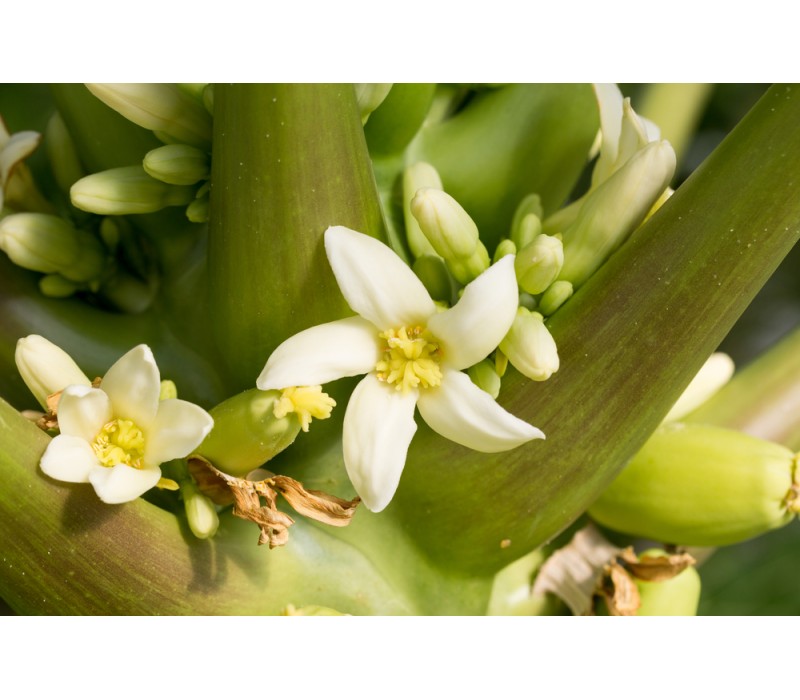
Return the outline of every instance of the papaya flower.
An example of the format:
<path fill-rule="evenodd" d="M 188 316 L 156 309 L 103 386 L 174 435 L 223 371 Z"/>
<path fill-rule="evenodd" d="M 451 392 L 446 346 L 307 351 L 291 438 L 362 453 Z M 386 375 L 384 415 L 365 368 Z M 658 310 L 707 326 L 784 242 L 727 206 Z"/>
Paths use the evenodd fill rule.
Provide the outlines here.
<path fill-rule="evenodd" d="M 128 352 L 110 368 L 97 388 L 80 384 L 69 385 L 62 392 L 58 405 L 58 421 L 60 432 L 49 444 L 41 459 L 40 466 L 45 474 L 55 479 L 68 482 L 91 483 L 100 499 L 106 503 L 117 504 L 134 500 L 159 483 L 162 463 L 187 456 L 199 445 L 212 428 L 213 420 L 207 412 L 192 403 L 177 399 L 160 400 L 161 383 L 159 371 L 150 348 L 140 344 Z"/>
<path fill-rule="evenodd" d="M 256 383 L 261 390 L 322 384 L 344 377 L 366 374 L 351 395 L 344 418 L 343 435 L 344 462 L 351 482 L 367 508 L 376 513 L 386 507 L 397 489 L 412 437 L 417 428 L 414 418 L 415 406 L 425 422 L 440 435 L 482 453 L 510 450 L 532 439 L 545 437 L 541 431 L 502 409 L 489 394 L 477 387 L 463 370 L 479 362 L 497 347 L 512 325 L 519 302 L 513 255 L 505 256 L 466 286 L 458 304 L 441 312 L 412 270 L 387 246 L 373 238 L 338 225 L 327 230 L 324 237 L 326 253 L 343 296 L 357 316 L 311 327 L 287 339 L 272 353 Z"/>

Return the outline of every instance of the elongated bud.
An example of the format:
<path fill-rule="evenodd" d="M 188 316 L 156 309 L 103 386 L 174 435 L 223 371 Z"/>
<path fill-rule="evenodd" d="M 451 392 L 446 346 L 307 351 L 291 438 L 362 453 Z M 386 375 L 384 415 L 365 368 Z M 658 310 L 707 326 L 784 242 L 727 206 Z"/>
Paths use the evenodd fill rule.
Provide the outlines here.
<path fill-rule="evenodd" d="M 601 524 L 618 531 L 667 543 L 702 546 L 721 546 L 745 540 L 786 524 L 793 518 L 797 495 L 795 454 L 783 446 L 733 431 L 705 425 L 670 423 L 661 426 L 588 511 L 591 517 Z"/>
<path fill-rule="evenodd" d="M 206 223 L 209 219 L 209 196 L 207 192 L 201 196 L 197 198 L 188 205 L 186 209 L 186 215 L 189 221 L 193 223 Z"/>
<path fill-rule="evenodd" d="M 509 239 L 503 239 L 498 244 L 493 255 L 492 262 L 495 263 L 507 255 L 516 255 L 517 251 L 517 247 L 513 241 Z"/>
<path fill-rule="evenodd" d="M 403 175 L 403 206 L 406 235 L 410 250 L 415 257 L 419 257 L 423 255 L 436 255 L 435 250 L 423 233 L 416 219 L 411 213 L 411 201 L 420 189 L 427 188 L 442 190 L 443 186 L 439 174 L 433 166 L 424 162 L 419 162 L 406 168 Z"/>
<path fill-rule="evenodd" d="M 110 107 L 138 125 L 156 132 L 160 132 L 172 140 L 205 148 L 210 147 L 212 131 L 211 117 L 202 104 L 175 85 L 163 84 L 132 84 L 87 84 L 87 88 L 97 97 Z"/>
<path fill-rule="evenodd" d="M 563 280 L 557 280 L 547 288 L 540 298 L 539 305 L 539 311 L 546 317 L 551 315 L 573 295 L 573 286 L 570 282 Z"/>
<path fill-rule="evenodd" d="M 72 203 L 82 210 L 104 215 L 114 215 L 152 213 L 168 206 L 186 205 L 194 199 L 194 188 L 187 186 L 170 185 L 155 179 L 148 175 L 141 166 L 130 166 L 108 170 L 87 176 L 74 184 L 70 191 Z"/>
<path fill-rule="evenodd" d="M 512 229 L 512 239 L 520 250 L 524 248 L 542 233 L 542 225 L 540 217 L 534 213 L 530 213 L 523 217 L 517 226 Z"/>
<path fill-rule="evenodd" d="M 468 375 L 474 384 L 490 395 L 495 399 L 498 397 L 501 386 L 501 379 L 496 370 L 494 363 L 487 359 L 485 359 L 467 370 Z"/>
<path fill-rule="evenodd" d="M 34 271 L 46 273 L 60 272 L 70 267 L 79 258 L 80 244 L 77 230 L 66 221 L 54 215 L 34 213 L 20 213 L 7 216 L 0 221 L 0 247 L 16 265 Z"/>
<path fill-rule="evenodd" d="M 678 420 L 689 413 L 709 399 L 727 383 L 733 375 L 735 367 L 732 359 L 724 353 L 714 353 L 709 358 L 685 390 L 664 419 L 665 422 Z"/>
<path fill-rule="evenodd" d="M 699 603 L 701 590 L 701 582 L 699 574 L 694 566 L 689 566 L 680 573 L 670 579 L 660 582 L 646 581 L 633 577 L 639 593 L 640 605 L 636 616 L 692 616 L 696 615 Z M 667 555 L 663 550 L 653 549 L 643 552 L 641 556 L 657 557 Z"/>
<path fill-rule="evenodd" d="M 56 273 L 43 276 L 39 281 L 39 289 L 43 295 L 53 298 L 65 298 L 70 296 L 78 290 L 78 285 L 73 282 L 68 280 L 59 274 Z"/>
<path fill-rule="evenodd" d="M 165 146 L 152 150 L 145 155 L 143 162 L 143 168 L 150 176 L 168 184 L 177 185 L 192 185 L 209 177 L 210 171 L 210 165 L 207 153 L 195 147 L 183 144 Z"/>
<path fill-rule="evenodd" d="M 576 288 L 585 282 L 643 220 L 652 206 L 665 190 L 674 173 L 676 163 L 674 151 L 667 141 L 653 142 L 637 153 L 620 169 L 587 196 L 574 223 L 563 232 L 565 262 L 559 278 L 572 282 Z"/>
<path fill-rule="evenodd" d="M 361 116 L 362 124 L 366 123 L 371 113 L 377 109 L 387 96 L 392 87 L 393 83 L 354 83 L 357 102 Z"/>
<path fill-rule="evenodd" d="M 77 150 L 70 134 L 60 114 L 56 111 L 49 120 L 46 128 L 44 141 L 49 163 L 57 184 L 62 191 L 66 193 L 77 180 L 84 176 L 85 172 L 79 158 Z"/>
<path fill-rule="evenodd" d="M 519 251 L 515 259 L 515 270 L 520 288 L 531 294 L 538 294 L 543 292 L 556 280 L 564 263 L 564 250 L 562 241 L 555 237 L 542 234 L 535 238 L 526 247 Z"/>
<path fill-rule="evenodd" d="M 514 367 L 527 377 L 535 381 L 546 381 L 559 367 L 559 359 L 555 342 L 545 325 L 542 315 L 537 312 L 532 312 L 523 307 L 519 307 L 513 325 L 499 347 Z"/>
<path fill-rule="evenodd" d="M 453 295 L 453 285 L 451 277 L 442 258 L 435 254 L 431 255 L 425 255 L 418 257 L 412 266 L 413 271 L 422 282 L 432 299 L 449 303 Z"/>
<path fill-rule="evenodd" d="M 38 335 L 30 335 L 18 340 L 15 353 L 15 361 L 19 372 L 26 385 L 43 408 L 47 409 L 47 397 L 60 391 L 70 385 L 91 386 L 91 382 L 67 353 L 53 343 Z"/>
<path fill-rule="evenodd" d="M 192 479 L 187 479 L 180 484 L 181 495 L 183 499 L 186 516 L 192 533 L 199 539 L 207 539 L 214 536 L 219 526 L 219 518 L 213 502 L 199 490 Z"/>
<path fill-rule="evenodd" d="M 487 250 L 480 241 L 477 227 L 472 219 L 456 200 L 443 191 L 430 188 L 423 188 L 417 192 L 411 202 L 411 211 L 425 236 L 438 254 L 443 257 L 452 275 L 463 284 L 467 284 L 488 268 L 490 262 Z"/>
<path fill-rule="evenodd" d="M 529 241 L 523 242 L 518 239 L 519 231 L 523 221 L 528 215 L 532 214 L 541 221 L 543 217 L 543 209 L 540 196 L 537 194 L 530 194 L 524 198 L 517 207 L 512 219 L 511 232 L 511 237 L 519 247 L 524 247 Z"/>

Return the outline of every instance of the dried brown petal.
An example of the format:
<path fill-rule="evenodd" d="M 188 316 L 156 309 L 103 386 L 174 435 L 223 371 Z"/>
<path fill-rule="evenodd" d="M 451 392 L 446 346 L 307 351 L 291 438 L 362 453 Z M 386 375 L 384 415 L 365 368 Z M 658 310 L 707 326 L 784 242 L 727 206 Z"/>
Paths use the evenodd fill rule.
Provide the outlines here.
<path fill-rule="evenodd" d="M 637 557 L 629 547 L 620 557 L 629 571 L 638 579 L 650 582 L 663 582 L 675 577 L 696 562 L 693 556 L 687 552 L 675 553 L 657 556 L 645 555 Z"/>
<path fill-rule="evenodd" d="M 632 577 L 620 564 L 613 562 L 605 568 L 609 580 L 603 588 L 603 592 L 609 612 L 613 616 L 632 616 L 636 614 L 641 604 L 638 589 Z"/>
<path fill-rule="evenodd" d="M 229 505 L 234 502 L 234 498 L 230 486 L 222 473 L 203 457 L 195 455 L 187 459 L 188 468 L 200 491 L 218 505 Z"/>
<path fill-rule="evenodd" d="M 305 489 L 301 483 L 287 476 L 276 476 L 269 480 L 277 491 L 281 494 L 298 513 L 327 524 L 339 527 L 347 526 L 350 522 L 360 501 L 358 497 L 350 501 L 319 491 Z"/>

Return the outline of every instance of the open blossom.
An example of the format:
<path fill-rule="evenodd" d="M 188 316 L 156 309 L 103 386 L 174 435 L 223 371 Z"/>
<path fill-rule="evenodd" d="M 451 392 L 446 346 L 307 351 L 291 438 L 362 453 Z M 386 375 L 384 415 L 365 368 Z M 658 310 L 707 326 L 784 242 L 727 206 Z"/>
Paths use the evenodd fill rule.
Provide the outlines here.
<path fill-rule="evenodd" d="M 457 305 L 440 313 L 421 282 L 390 248 L 370 237 L 337 225 L 325 231 L 326 253 L 343 295 L 357 316 L 312 327 L 286 340 L 271 355 L 256 384 L 262 390 L 321 384 L 344 377 L 367 374 L 352 393 L 345 415 L 343 433 L 344 461 L 351 481 L 367 507 L 376 512 L 384 509 L 395 493 L 416 426 L 414 419 L 415 405 L 428 425 L 446 438 L 482 452 L 502 452 L 544 435 L 541 431 L 505 411 L 461 371 L 481 361 L 498 346 L 514 321 L 519 299 L 512 256 L 505 257 L 467 285 Z"/>
<path fill-rule="evenodd" d="M 107 503 L 121 503 L 133 500 L 157 484 L 161 476 L 160 464 L 173 459 L 184 457 L 195 449 L 212 428 L 214 422 L 207 412 L 195 405 L 179 399 L 160 400 L 160 375 L 151 350 L 145 345 L 139 345 L 127 353 L 110 368 L 98 388 L 82 385 L 70 385 L 64 389 L 58 404 L 58 418 L 60 434 L 51 441 L 42 457 L 40 465 L 43 472 L 52 478 L 69 482 L 90 482 L 101 499 Z"/>

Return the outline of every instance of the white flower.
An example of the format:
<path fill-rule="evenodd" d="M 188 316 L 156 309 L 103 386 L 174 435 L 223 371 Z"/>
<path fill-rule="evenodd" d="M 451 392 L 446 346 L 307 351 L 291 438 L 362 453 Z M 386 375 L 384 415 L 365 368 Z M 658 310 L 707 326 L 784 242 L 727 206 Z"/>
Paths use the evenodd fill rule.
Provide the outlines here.
<path fill-rule="evenodd" d="M 213 426 L 213 420 L 208 413 L 196 405 L 177 399 L 160 400 L 160 375 L 151 350 L 145 345 L 139 345 L 127 353 L 110 368 L 98 388 L 72 384 L 64 389 L 58 405 L 58 420 L 61 433 L 51 441 L 42 457 L 40 465 L 43 472 L 54 479 L 70 482 L 90 482 L 101 499 L 107 503 L 121 503 L 133 500 L 157 484 L 161 476 L 160 464 L 173 459 L 184 457 L 197 447 Z"/>
<path fill-rule="evenodd" d="M 354 390 L 345 413 L 343 435 L 344 461 L 351 481 L 367 507 L 377 513 L 389 503 L 399 483 L 409 444 L 416 430 L 414 406 L 431 428 L 445 437 L 470 448 L 485 452 L 502 452 L 544 435 L 541 431 L 505 411 L 486 392 L 475 386 L 462 370 L 481 361 L 498 346 L 514 321 L 519 299 L 512 256 L 506 256 L 468 285 L 457 305 L 440 313 L 419 279 L 385 244 L 367 236 L 337 225 L 325 232 L 325 250 L 343 296 L 358 316 L 312 327 L 286 340 L 271 355 L 256 384 L 262 390 L 321 384 L 343 377 L 367 374 Z"/>

